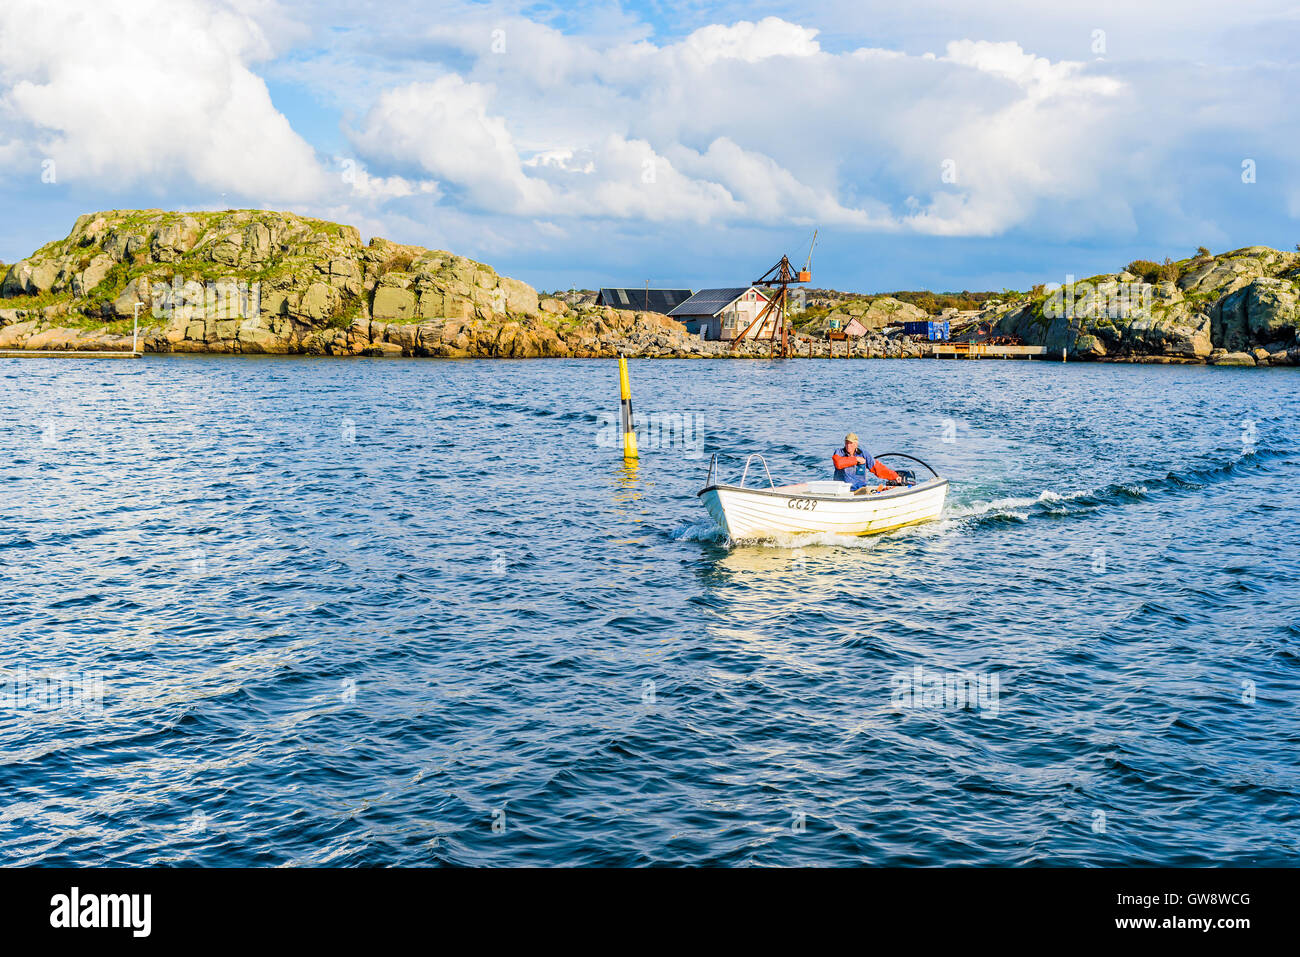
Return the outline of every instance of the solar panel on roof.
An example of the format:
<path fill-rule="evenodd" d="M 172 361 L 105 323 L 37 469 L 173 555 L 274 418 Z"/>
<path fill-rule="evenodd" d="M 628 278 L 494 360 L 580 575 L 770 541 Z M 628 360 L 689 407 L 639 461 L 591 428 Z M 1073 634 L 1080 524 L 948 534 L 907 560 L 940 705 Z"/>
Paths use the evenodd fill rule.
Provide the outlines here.
<path fill-rule="evenodd" d="M 714 315 L 746 292 L 750 287 L 740 287 L 700 290 L 672 310 L 668 315 Z"/>
<path fill-rule="evenodd" d="M 597 299 L 599 304 L 621 308 L 667 313 L 680 303 L 690 298 L 692 292 L 688 289 L 649 289 L 628 287 L 630 288 L 602 288 Z"/>

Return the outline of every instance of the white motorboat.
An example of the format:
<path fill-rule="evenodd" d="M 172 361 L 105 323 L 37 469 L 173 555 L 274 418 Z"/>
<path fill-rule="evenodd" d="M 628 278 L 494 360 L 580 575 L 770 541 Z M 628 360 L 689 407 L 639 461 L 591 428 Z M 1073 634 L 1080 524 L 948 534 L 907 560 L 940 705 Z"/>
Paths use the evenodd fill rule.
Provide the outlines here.
<path fill-rule="evenodd" d="M 876 458 L 904 458 L 923 466 L 934 477 L 918 482 L 913 471 L 901 470 L 904 484 L 870 488 L 853 494 L 847 481 L 815 481 L 776 486 L 764 457 L 756 452 L 748 457 L 739 486 L 718 482 L 716 453 L 711 459 L 705 486 L 698 494 L 711 515 L 733 541 L 812 533 L 825 533 L 858 536 L 879 533 L 936 519 L 942 512 L 949 483 L 921 460 L 899 453 L 887 453 Z M 754 459 L 762 462 L 769 488 L 746 488 L 747 474 Z"/>

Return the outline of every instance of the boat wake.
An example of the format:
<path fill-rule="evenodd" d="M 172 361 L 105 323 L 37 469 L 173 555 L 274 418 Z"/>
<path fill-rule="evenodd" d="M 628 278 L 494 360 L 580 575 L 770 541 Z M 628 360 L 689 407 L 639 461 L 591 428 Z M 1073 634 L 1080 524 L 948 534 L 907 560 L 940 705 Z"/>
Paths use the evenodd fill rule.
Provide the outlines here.
<path fill-rule="evenodd" d="M 1134 483 L 1112 483 L 1101 487 L 1062 493 L 1047 489 L 1032 497 L 1005 497 L 984 501 L 949 503 L 939 524 L 941 530 L 956 527 L 966 529 L 1028 522 L 1036 518 L 1057 519 L 1091 514 L 1102 509 L 1150 500 L 1161 495 L 1199 489 L 1250 474 L 1267 466 L 1268 461 L 1290 455 L 1285 450 L 1257 449 L 1220 465 L 1170 472 L 1161 477 L 1146 478 Z"/>
<path fill-rule="evenodd" d="M 1150 488 L 1145 484 L 1113 484 L 1100 489 L 1061 493 L 1048 489 L 1033 497 L 1005 497 L 992 500 L 952 504 L 945 512 L 943 518 L 947 521 L 971 527 L 1027 522 L 1036 517 L 1058 518 L 1093 512 L 1107 505 L 1118 505 L 1125 501 L 1139 501 L 1147 498 Z"/>
<path fill-rule="evenodd" d="M 729 542 L 730 547 L 750 547 L 755 546 L 771 548 L 796 550 L 814 546 L 824 546 L 859 549 L 873 549 L 889 536 L 889 533 L 862 536 L 824 532 L 796 534 L 779 534 L 768 538 L 736 541 Z"/>
<path fill-rule="evenodd" d="M 693 542 L 711 542 L 724 543 L 727 537 L 722 529 L 710 519 L 705 519 L 680 526 L 669 534 L 669 538 L 674 541 Z"/>

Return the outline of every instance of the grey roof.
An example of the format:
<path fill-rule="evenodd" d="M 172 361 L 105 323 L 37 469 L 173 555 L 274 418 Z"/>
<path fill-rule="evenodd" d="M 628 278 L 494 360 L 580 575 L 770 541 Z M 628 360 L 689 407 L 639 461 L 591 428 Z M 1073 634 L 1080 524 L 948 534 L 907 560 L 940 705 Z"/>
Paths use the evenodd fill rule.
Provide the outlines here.
<path fill-rule="evenodd" d="M 751 288 L 750 286 L 700 290 L 669 313 L 670 316 L 688 315 L 693 316 L 705 315 L 712 316 L 720 312 Z"/>
<path fill-rule="evenodd" d="M 614 308 L 647 311 L 666 314 L 691 297 L 691 289 L 648 289 L 643 288 L 600 288 L 595 304 Z"/>

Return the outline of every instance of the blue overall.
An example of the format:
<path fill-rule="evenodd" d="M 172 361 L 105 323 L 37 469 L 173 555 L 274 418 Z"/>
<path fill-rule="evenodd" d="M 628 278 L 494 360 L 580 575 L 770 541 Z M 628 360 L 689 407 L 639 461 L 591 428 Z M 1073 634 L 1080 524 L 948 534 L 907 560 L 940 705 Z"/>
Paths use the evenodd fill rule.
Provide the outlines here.
<path fill-rule="evenodd" d="M 853 455 L 865 458 L 865 464 L 859 464 L 849 469 L 836 469 L 834 475 L 835 480 L 849 482 L 853 491 L 873 483 L 867 479 L 868 470 L 874 466 L 874 459 L 863 449 L 859 448 Z M 844 447 L 835 454 L 845 457 L 850 455 Z"/>

